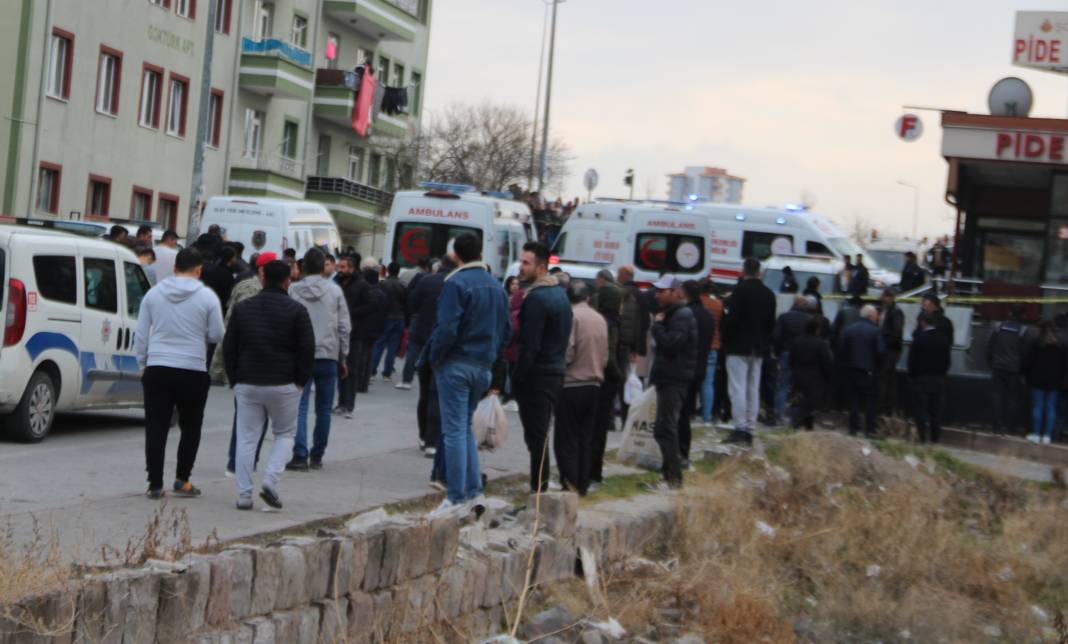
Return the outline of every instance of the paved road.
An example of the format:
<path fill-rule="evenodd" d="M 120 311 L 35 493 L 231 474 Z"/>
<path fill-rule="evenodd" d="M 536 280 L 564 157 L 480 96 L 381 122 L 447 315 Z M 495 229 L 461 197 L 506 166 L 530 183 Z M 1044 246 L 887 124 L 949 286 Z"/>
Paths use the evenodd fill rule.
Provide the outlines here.
<path fill-rule="evenodd" d="M 283 512 L 239 512 L 234 509 L 236 494 L 233 481 L 224 476 L 233 407 L 231 390 L 213 386 L 206 410 L 203 437 L 192 479 L 205 491 L 202 499 L 169 499 L 169 508 L 187 508 L 194 542 L 201 542 L 215 531 L 225 541 L 426 495 L 432 491 L 427 484 L 431 462 L 418 451 L 415 418 L 416 391 L 401 391 L 381 381 L 357 399 L 357 416 L 349 421 L 335 416 L 323 471 L 285 474 L 280 491 L 286 504 Z M 143 426 L 140 411 L 68 415 L 57 418 L 53 433 L 41 444 L 29 445 L 0 441 L 0 530 L 10 526 L 18 541 L 30 538 L 34 518 L 43 526 L 54 526 L 64 551 L 77 560 L 94 561 L 105 543 L 121 550 L 131 538 L 141 534 L 159 504 L 142 497 L 145 487 Z M 517 415 L 509 414 L 511 429 L 507 445 L 493 454 L 482 453 L 483 471 L 491 478 L 527 471 L 528 459 Z M 165 481 L 173 480 L 178 432 L 174 429 L 168 442 Z"/>

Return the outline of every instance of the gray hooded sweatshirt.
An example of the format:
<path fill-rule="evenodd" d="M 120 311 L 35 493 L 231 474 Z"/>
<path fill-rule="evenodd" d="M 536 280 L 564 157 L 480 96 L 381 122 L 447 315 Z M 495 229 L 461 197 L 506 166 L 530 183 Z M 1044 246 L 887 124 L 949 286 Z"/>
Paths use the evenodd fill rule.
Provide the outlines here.
<path fill-rule="evenodd" d="M 175 276 L 163 280 L 149 291 L 141 302 L 135 338 L 134 348 L 139 367 L 158 366 L 206 372 L 206 344 L 221 342 L 225 333 L 220 302 L 214 292 L 197 279 L 183 276 Z"/>
<path fill-rule="evenodd" d="M 342 290 L 336 283 L 319 275 L 312 275 L 290 285 L 289 292 L 291 297 L 305 306 L 311 319 L 315 338 L 315 358 L 344 361 L 348 354 L 351 330 L 351 322 L 346 301 Z"/>

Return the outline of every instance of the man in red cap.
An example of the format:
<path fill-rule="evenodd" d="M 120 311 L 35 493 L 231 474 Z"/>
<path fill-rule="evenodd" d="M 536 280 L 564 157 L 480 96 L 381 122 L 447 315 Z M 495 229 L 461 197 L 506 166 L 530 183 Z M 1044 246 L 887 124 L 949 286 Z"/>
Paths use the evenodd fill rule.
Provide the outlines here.
<path fill-rule="evenodd" d="M 270 262 L 279 259 L 275 252 L 264 252 L 252 257 L 252 263 L 256 268 L 256 273 L 236 283 L 232 289 L 230 298 L 227 304 L 224 323 L 229 328 L 231 313 L 235 305 L 260 293 L 264 274 L 263 267 Z M 213 356 L 210 368 L 210 374 L 213 384 L 226 384 L 225 367 L 223 357 L 223 347 L 220 345 Z M 235 416 L 232 427 L 226 470 L 227 477 L 233 477 L 235 470 L 236 436 L 236 399 L 235 402 Z M 256 451 L 256 462 L 258 463 L 260 450 L 267 427 L 265 423 Z"/>

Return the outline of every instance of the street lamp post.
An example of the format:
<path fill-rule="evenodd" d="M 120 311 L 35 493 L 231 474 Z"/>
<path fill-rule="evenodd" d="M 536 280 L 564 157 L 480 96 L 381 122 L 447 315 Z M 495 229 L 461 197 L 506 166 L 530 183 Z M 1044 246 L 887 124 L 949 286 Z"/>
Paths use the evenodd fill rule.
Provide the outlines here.
<path fill-rule="evenodd" d="M 913 240 L 917 239 L 918 217 L 918 212 L 919 190 L 917 186 L 901 180 L 895 182 L 899 185 L 912 189 L 913 193 L 913 207 L 912 230 L 912 236 Z"/>
<path fill-rule="evenodd" d="M 552 0 L 552 22 L 550 40 L 545 102 L 545 107 L 542 128 L 543 128 L 538 180 L 538 189 L 544 196 L 544 185 L 547 168 L 547 159 L 550 125 L 550 113 L 554 57 L 557 19 L 557 7 L 562 0 Z"/>

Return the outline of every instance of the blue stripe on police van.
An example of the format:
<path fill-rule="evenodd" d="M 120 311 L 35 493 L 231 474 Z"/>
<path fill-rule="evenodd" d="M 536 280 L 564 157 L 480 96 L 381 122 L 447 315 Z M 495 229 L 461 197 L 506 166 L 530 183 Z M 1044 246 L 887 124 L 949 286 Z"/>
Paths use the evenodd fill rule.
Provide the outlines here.
<path fill-rule="evenodd" d="M 31 361 L 35 361 L 39 355 L 45 351 L 52 349 L 67 351 L 78 358 L 80 353 L 76 344 L 67 335 L 53 332 L 38 332 L 31 337 L 25 344 L 26 349 L 30 357 Z"/>

